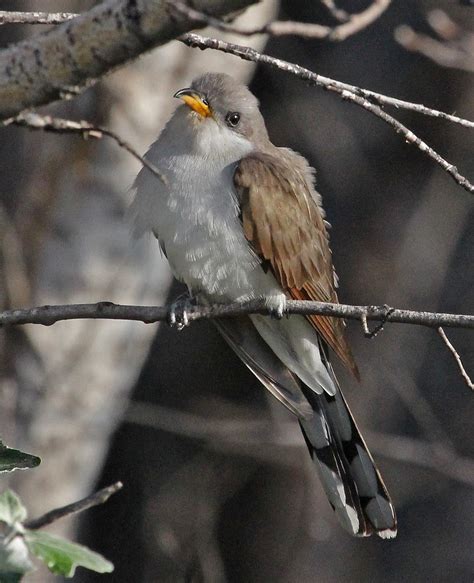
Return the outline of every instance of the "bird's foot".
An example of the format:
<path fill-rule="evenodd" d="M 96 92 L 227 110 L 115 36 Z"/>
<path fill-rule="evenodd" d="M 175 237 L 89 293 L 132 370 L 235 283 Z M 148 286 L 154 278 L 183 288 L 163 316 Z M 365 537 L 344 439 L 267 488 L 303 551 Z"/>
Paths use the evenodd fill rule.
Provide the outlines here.
<path fill-rule="evenodd" d="M 283 316 L 286 310 L 286 297 L 282 294 L 266 298 L 266 304 L 270 311 L 271 318 L 278 319 L 282 319 Z"/>
<path fill-rule="evenodd" d="M 194 304 L 193 300 L 186 292 L 174 300 L 170 306 L 167 316 L 167 322 L 170 327 L 175 327 L 179 332 L 189 325 L 189 314 L 193 310 Z"/>

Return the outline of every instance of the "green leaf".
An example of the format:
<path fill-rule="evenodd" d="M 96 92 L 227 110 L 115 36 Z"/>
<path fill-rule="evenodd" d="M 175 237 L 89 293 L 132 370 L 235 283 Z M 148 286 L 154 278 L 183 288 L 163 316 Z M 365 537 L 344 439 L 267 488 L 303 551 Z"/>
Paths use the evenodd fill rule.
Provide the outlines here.
<path fill-rule="evenodd" d="M 16 583 L 21 580 L 22 576 L 35 568 L 28 557 L 28 550 L 22 536 L 16 536 L 6 545 L 0 544 L 0 583 Z"/>
<path fill-rule="evenodd" d="M 71 542 L 51 534 L 45 532 L 30 530 L 25 530 L 25 540 L 30 552 L 43 561 L 52 573 L 70 577 L 74 576 L 76 567 L 81 566 L 100 573 L 108 573 L 113 571 L 113 564 L 100 555 L 79 544 Z"/>
<path fill-rule="evenodd" d="M 0 520 L 10 526 L 14 526 L 18 523 L 22 522 L 26 519 L 27 513 L 26 509 L 17 495 L 12 490 L 7 490 L 0 495 Z"/>
<path fill-rule="evenodd" d="M 39 465 L 41 461 L 39 457 L 8 447 L 0 440 L 0 472 L 9 472 L 18 469 L 24 469 L 33 468 Z"/>

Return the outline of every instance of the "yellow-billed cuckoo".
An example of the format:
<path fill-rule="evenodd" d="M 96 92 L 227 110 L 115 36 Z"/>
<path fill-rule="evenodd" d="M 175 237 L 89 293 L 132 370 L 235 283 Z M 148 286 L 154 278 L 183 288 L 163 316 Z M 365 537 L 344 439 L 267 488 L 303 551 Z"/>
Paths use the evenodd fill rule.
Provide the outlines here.
<path fill-rule="evenodd" d="M 208 73 L 195 80 L 190 87 L 177 92 L 175 96 L 183 101 L 145 156 L 167 176 L 167 184 L 162 184 L 146 167 L 141 170 L 135 182 L 136 195 L 131 209 L 139 232 L 151 231 L 158 239 L 176 278 L 186 284 L 192 296 L 205 303 L 224 303 L 263 297 L 275 312 L 281 315 L 287 298 L 337 302 L 336 281 L 320 197 L 314 188 L 314 172 L 303 157 L 288 149 L 274 146 L 270 141 L 257 99 L 247 88 L 228 75 Z M 320 316 L 293 316 L 282 319 L 254 315 L 216 321 L 217 328 L 236 353 L 269 391 L 297 416 L 311 455 L 329 500 L 342 524 L 353 535 L 369 535 L 375 532 L 384 539 L 396 536 L 396 521 L 394 509 L 382 479 L 349 411 L 329 361 L 329 346 L 357 378 L 358 370 L 344 336 L 344 323 L 339 319 Z"/>

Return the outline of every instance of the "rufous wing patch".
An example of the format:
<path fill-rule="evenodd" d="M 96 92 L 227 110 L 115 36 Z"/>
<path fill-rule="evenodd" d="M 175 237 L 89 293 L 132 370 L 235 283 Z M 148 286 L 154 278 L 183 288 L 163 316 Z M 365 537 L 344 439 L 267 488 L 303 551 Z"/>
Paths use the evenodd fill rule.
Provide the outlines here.
<path fill-rule="evenodd" d="M 279 156 L 263 153 L 253 153 L 239 162 L 234 175 L 234 180 L 241 208 L 241 214 L 244 233 L 255 252 L 264 260 L 266 265 L 270 264 L 274 276 L 292 299 L 337 302 L 334 272 L 323 210 L 318 203 L 319 198 L 312 185 L 309 168 L 304 158 L 287 149 L 278 149 Z M 344 323 L 341 319 L 322 316 L 307 316 L 310 323 L 346 366 L 359 378 L 358 369 L 344 335 Z"/>

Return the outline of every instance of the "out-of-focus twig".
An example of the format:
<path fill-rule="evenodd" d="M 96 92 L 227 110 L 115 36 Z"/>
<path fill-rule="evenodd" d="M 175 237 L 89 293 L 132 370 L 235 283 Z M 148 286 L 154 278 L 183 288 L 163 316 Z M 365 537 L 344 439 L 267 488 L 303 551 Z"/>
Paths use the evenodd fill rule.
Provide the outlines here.
<path fill-rule="evenodd" d="M 346 22 L 350 19 L 350 14 L 346 11 L 338 7 L 334 1 L 335 0 L 320 0 L 320 2 L 328 11 L 335 20 L 341 22 Z"/>
<path fill-rule="evenodd" d="M 294 431 L 296 424 L 289 422 L 279 424 L 277 432 L 269 420 L 253 414 L 245 415 L 242 419 L 207 417 L 150 403 L 133 402 L 125 415 L 125 420 L 128 422 L 196 439 L 207 440 L 212 447 L 228 449 L 252 455 L 254 451 L 252 447 L 256 448 L 258 457 L 264 455 L 265 448 L 276 448 L 303 447 L 304 443 L 299 433 Z M 459 455 L 451 446 L 441 443 L 429 443 L 419 439 L 371 431 L 365 431 L 371 450 L 382 456 L 429 469 L 464 484 L 474 487 L 474 461 Z"/>
<path fill-rule="evenodd" d="M 454 357 L 455 359 L 461 374 L 467 385 L 471 390 L 474 390 L 474 384 L 470 377 L 466 371 L 463 364 L 460 356 L 448 338 L 444 331 L 442 327 L 438 327 L 438 332 L 442 339 L 445 344 Z"/>
<path fill-rule="evenodd" d="M 6 120 L 0 125 L 14 125 L 24 127 L 35 130 L 40 130 L 57 133 L 69 133 L 78 134 L 85 138 L 91 138 L 100 139 L 104 136 L 109 137 L 139 161 L 164 183 L 168 183 L 166 177 L 150 162 L 136 151 L 133 147 L 114 132 L 105 128 L 93 125 L 86 121 L 76 121 L 53 117 L 32 112 L 28 112 Z"/>
<path fill-rule="evenodd" d="M 474 72 L 474 32 L 460 28 L 444 11 L 438 9 L 430 12 L 427 16 L 427 21 L 441 40 L 432 37 L 415 31 L 412 27 L 405 25 L 399 26 L 395 31 L 395 39 L 406 49 L 420 54 L 442 66 Z"/>
<path fill-rule="evenodd" d="M 94 506 L 105 503 L 109 498 L 123 487 L 123 485 L 120 481 L 102 489 L 97 492 L 78 501 L 62 507 L 52 510 L 37 518 L 29 520 L 24 523 L 24 527 L 33 530 L 41 528 L 50 524 L 62 518 L 75 513 L 81 512 Z"/>
<path fill-rule="evenodd" d="M 444 169 L 459 185 L 470 193 L 474 193 L 474 185 L 464 176 L 459 173 L 456 167 L 445 159 L 404 125 L 387 113 L 378 105 L 372 101 L 377 99 L 372 92 L 367 92 L 357 87 L 342 83 L 318 74 L 298 65 L 260 53 L 254 49 L 246 46 L 238 45 L 214 38 L 204 37 L 194 33 L 187 33 L 179 38 L 186 45 L 203 50 L 210 49 L 221 51 L 238 57 L 244 60 L 266 64 L 289 73 L 307 82 L 339 94 L 343 99 L 356 104 L 370 112 L 387 123 L 398 133 L 403 136 L 406 142 L 414 145 L 422 152 Z"/>
<path fill-rule="evenodd" d="M 283 36 L 292 35 L 304 38 L 321 39 L 332 41 L 342 41 L 366 28 L 381 16 L 389 6 L 392 0 L 374 0 L 366 9 L 359 13 L 350 15 L 340 24 L 334 27 L 313 23 L 307 23 L 295 21 L 272 21 L 260 27 L 243 29 L 208 15 L 195 9 L 186 2 L 178 1 L 172 1 L 168 2 L 170 9 L 177 13 L 195 21 L 200 24 L 207 25 L 222 31 L 248 36 L 259 34 L 268 34 L 272 36 Z"/>

